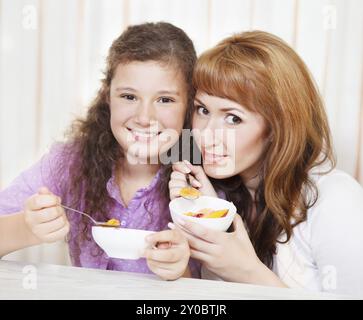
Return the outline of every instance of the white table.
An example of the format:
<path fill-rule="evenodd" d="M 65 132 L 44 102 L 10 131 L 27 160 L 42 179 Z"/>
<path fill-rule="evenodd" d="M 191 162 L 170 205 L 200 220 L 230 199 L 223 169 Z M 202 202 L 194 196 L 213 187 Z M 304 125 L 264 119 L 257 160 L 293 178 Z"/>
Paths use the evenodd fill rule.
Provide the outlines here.
<path fill-rule="evenodd" d="M 250 299 L 340 299 L 345 297 L 323 293 L 311 293 L 300 290 L 258 286 L 227 282 L 182 278 L 175 281 L 164 281 L 155 276 L 142 274 L 71 267 L 65 266 L 41 264 L 31 265 L 24 263 L 0 260 L 0 299 L 115 299 L 136 300 L 153 299 L 168 300 L 194 300 L 203 299 L 207 300 Z M 36 288 L 31 288 L 36 282 Z"/>

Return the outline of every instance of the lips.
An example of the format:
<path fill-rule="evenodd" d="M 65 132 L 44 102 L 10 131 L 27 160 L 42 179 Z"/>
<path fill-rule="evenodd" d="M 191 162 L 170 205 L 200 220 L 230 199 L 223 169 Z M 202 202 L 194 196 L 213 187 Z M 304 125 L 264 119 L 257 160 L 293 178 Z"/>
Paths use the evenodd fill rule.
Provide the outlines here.
<path fill-rule="evenodd" d="M 203 153 L 203 159 L 206 164 L 213 164 L 218 163 L 226 159 L 228 156 L 223 154 L 219 154 L 208 152 L 204 150 Z"/>

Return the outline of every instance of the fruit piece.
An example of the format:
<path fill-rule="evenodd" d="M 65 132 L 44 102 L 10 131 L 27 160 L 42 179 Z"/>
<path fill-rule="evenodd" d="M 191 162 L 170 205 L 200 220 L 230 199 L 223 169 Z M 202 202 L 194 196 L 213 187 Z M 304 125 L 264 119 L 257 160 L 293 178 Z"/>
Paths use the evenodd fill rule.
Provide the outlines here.
<path fill-rule="evenodd" d="M 204 216 L 204 214 L 202 213 L 199 213 L 192 215 L 197 218 L 203 218 Z"/>
<path fill-rule="evenodd" d="M 192 187 L 185 187 L 181 189 L 179 193 L 181 197 L 185 198 L 186 199 L 193 200 L 199 198 L 201 196 L 201 192 L 198 190 Z"/>
<path fill-rule="evenodd" d="M 184 215 L 189 216 L 194 216 L 194 213 L 190 212 L 186 212 L 185 214 L 184 212 Z"/>
<path fill-rule="evenodd" d="M 108 220 L 106 223 L 107 226 L 117 227 L 120 226 L 120 221 L 116 219 L 113 218 L 113 219 Z"/>
<path fill-rule="evenodd" d="M 208 208 L 204 208 L 197 211 L 199 212 L 196 213 L 201 213 L 205 215 L 207 215 L 213 212 L 213 209 Z"/>
<path fill-rule="evenodd" d="M 227 214 L 229 210 L 227 209 L 223 209 L 221 210 L 217 210 L 207 214 L 205 217 L 206 218 L 218 218 L 225 217 Z"/>
<path fill-rule="evenodd" d="M 205 209 L 201 209 L 194 213 L 192 212 L 187 212 L 183 215 L 190 216 L 197 218 L 220 218 L 225 217 L 228 213 L 229 209 L 214 210 L 207 208 L 203 208 Z"/>

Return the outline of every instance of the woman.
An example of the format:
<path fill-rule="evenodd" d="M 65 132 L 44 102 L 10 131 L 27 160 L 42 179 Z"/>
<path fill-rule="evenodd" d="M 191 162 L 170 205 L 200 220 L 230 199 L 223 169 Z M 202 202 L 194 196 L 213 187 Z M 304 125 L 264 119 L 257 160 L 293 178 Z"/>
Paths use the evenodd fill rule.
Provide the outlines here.
<path fill-rule="evenodd" d="M 193 120 L 193 133 L 203 158 L 203 168 L 186 162 L 175 163 L 169 186 L 171 199 L 178 196 L 180 188 L 186 186 L 186 174 L 192 175 L 191 183 L 204 194 L 214 196 L 223 191 L 225 198 L 235 203 L 239 213 L 233 223 L 234 232 L 226 233 L 210 230 L 184 220 L 178 223 L 188 237 L 192 256 L 202 262 L 204 277 L 216 277 L 231 281 L 283 287 L 302 287 L 307 289 L 352 294 L 363 294 L 363 192 L 361 186 L 347 174 L 335 169 L 329 126 L 320 95 L 304 63 L 294 51 L 280 39 L 268 33 L 256 31 L 238 34 L 224 40 L 215 47 L 202 54 L 197 62 L 193 80 L 197 90 Z"/>

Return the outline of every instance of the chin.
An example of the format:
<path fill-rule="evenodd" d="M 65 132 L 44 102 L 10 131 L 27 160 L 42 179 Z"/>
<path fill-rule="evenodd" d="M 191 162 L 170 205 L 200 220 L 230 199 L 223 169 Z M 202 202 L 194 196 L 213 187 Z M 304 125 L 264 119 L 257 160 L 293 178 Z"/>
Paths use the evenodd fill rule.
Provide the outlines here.
<path fill-rule="evenodd" d="M 234 167 L 232 168 L 227 167 L 223 166 L 213 165 L 207 164 L 203 164 L 203 168 L 207 176 L 208 176 L 215 179 L 224 179 L 229 178 L 236 175 L 237 174 Z"/>

